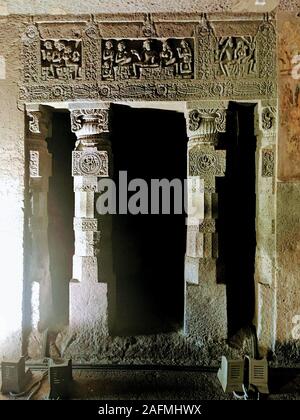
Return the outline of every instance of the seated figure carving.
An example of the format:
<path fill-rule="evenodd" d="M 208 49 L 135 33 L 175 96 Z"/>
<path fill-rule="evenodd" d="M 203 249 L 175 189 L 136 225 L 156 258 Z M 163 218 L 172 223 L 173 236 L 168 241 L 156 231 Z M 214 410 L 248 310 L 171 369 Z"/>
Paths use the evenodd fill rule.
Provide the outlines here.
<path fill-rule="evenodd" d="M 250 36 L 249 40 L 244 37 L 233 38 L 232 36 L 227 38 L 222 38 L 219 42 L 219 48 L 217 51 L 217 62 L 221 70 L 221 73 L 225 76 L 237 76 L 241 77 L 249 75 L 255 73 L 256 69 L 255 54 L 255 40 L 254 42 Z"/>
<path fill-rule="evenodd" d="M 172 40 L 171 44 L 169 40 L 147 39 L 141 40 L 105 40 L 102 55 L 102 65 L 101 70 L 103 80 L 110 80 L 139 79 L 171 79 L 175 77 L 182 78 L 191 78 L 193 74 L 193 55 L 191 47 L 188 40 Z"/>
<path fill-rule="evenodd" d="M 119 77 L 123 79 L 129 79 L 132 75 L 131 68 L 130 64 L 132 63 L 132 55 L 127 49 L 126 45 L 124 41 L 120 41 L 117 45 L 117 52 L 115 58 L 115 62 L 116 66 L 114 68 L 115 76 Z"/>

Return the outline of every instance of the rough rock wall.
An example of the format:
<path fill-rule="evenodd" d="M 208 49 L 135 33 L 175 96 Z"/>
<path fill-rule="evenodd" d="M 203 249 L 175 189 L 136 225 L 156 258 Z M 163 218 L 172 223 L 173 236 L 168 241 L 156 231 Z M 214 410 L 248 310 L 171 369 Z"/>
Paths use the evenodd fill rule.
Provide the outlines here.
<path fill-rule="evenodd" d="M 23 20 L 17 17 L 12 18 L 2 17 L 0 21 L 0 157 L 0 265 L 1 269 L 0 286 L 0 360 L 4 354 L 6 357 L 20 355 L 21 351 L 23 273 L 23 252 L 24 195 L 24 126 L 23 113 L 17 109 L 18 86 L 20 63 L 20 53 L 19 49 L 20 39 L 20 30 Z"/>
<path fill-rule="evenodd" d="M 279 41 L 279 72 L 280 112 L 278 150 L 279 159 L 277 193 L 277 352 L 281 363 L 287 362 L 288 358 L 295 362 L 300 360 L 300 333 L 297 327 L 300 323 L 300 271 L 299 267 L 300 255 L 300 118 L 300 79 L 299 64 L 300 60 L 296 58 L 293 65 L 292 58 L 300 54 L 300 38 L 299 34 L 300 24 L 300 18 L 295 14 L 285 13 L 278 15 Z"/>
<path fill-rule="evenodd" d="M 263 1 L 251 0 L 171 0 L 102 0 L 87 0 L 83 2 L 80 0 L 71 1 L 67 0 L 50 0 L 37 2 L 36 0 L 0 0 L 0 15 L 18 14 L 39 15 L 43 14 L 56 15 L 91 13 L 156 13 L 175 12 L 190 13 L 213 12 L 268 12 L 273 10 L 278 6 L 279 10 L 299 11 L 300 5 L 300 0 L 266 0 L 263 5 Z"/>
<path fill-rule="evenodd" d="M 147 13 L 182 12 L 186 13 L 193 12 L 235 12 L 256 11 L 263 12 L 273 10 L 279 2 L 279 0 L 267 0 L 264 5 L 257 5 L 255 0 L 221 0 L 217 1 L 205 0 L 151 0 L 87 0 L 83 2 L 80 0 L 71 1 L 67 0 L 50 0 L 38 2 L 34 0 L 0 0 L 0 14 L 29 14 L 33 15 L 42 14 L 67 14 L 72 13 L 76 14 L 89 13 Z M 282 8 L 294 8 L 299 6 L 299 0 L 284 0 L 280 2 Z"/>

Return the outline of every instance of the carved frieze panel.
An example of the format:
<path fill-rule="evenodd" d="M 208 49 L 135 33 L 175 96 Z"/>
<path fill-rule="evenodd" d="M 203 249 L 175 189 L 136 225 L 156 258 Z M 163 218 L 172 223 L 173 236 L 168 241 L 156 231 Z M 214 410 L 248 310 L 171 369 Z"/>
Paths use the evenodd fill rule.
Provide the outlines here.
<path fill-rule="evenodd" d="M 72 172 L 72 176 L 87 176 L 85 175 L 94 176 L 108 176 L 108 153 L 105 151 L 89 150 L 84 151 L 73 151 Z"/>
<path fill-rule="evenodd" d="M 218 38 L 216 45 L 215 52 L 214 70 L 217 77 L 220 76 L 236 78 L 253 77 L 257 76 L 257 57 L 255 37 L 247 36 L 249 37 L 234 37 L 230 36 L 228 37 L 224 37 Z"/>
<path fill-rule="evenodd" d="M 77 80 L 82 78 L 82 40 L 47 40 L 41 40 L 41 79 L 45 81 L 53 79 L 66 80 Z"/>
<path fill-rule="evenodd" d="M 20 100 L 24 102 L 55 101 L 68 101 L 83 99 L 106 101 L 121 100 L 174 100 L 187 101 L 197 99 L 227 99 L 269 98 L 276 96 L 276 34 L 273 22 L 261 16 L 251 20 L 235 21 L 234 32 L 225 30 L 230 22 L 219 20 L 217 24 L 204 18 L 197 24 L 194 20 L 185 22 L 187 36 L 170 35 L 170 20 L 159 20 L 159 36 L 156 30 L 158 22 L 147 19 L 145 28 L 132 38 L 123 21 L 122 32 L 115 29 L 107 32 L 102 36 L 99 30 L 104 25 L 94 21 L 78 23 L 78 31 L 73 31 L 69 38 L 62 35 L 69 33 L 57 28 L 65 23 L 52 22 L 53 30 L 38 32 L 42 24 L 30 24 L 22 36 L 23 50 L 23 83 L 20 89 Z M 129 24 L 136 24 L 132 18 Z M 76 33 L 78 37 L 70 38 Z M 48 22 L 47 29 L 52 25 Z"/>
<path fill-rule="evenodd" d="M 117 80 L 140 79 L 144 80 L 151 79 L 171 79 L 178 78 L 191 79 L 194 75 L 194 54 L 193 39 L 174 39 L 162 40 L 150 38 L 152 39 L 128 39 L 118 40 L 114 39 L 102 40 L 102 62 L 101 64 L 103 80 Z"/>

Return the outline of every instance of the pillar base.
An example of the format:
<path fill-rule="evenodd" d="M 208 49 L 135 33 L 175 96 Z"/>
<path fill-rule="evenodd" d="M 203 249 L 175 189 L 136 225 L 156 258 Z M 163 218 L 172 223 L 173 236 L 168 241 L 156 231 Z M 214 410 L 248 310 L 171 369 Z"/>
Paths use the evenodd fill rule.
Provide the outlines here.
<path fill-rule="evenodd" d="M 202 279 L 200 274 L 199 284 L 186 284 L 186 304 L 185 333 L 192 337 L 196 337 L 205 344 L 211 341 L 218 342 L 227 339 L 227 316 L 226 293 L 226 285 L 222 284 L 217 284 L 215 278 L 215 260 L 210 260 L 204 261 L 200 259 L 200 272 L 210 273 Z"/>

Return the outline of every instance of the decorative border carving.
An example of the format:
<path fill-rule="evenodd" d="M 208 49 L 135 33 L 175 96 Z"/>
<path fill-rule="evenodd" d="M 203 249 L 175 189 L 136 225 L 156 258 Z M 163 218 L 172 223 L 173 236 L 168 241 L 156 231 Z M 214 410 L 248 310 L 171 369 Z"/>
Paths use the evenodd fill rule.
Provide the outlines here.
<path fill-rule="evenodd" d="M 98 229 L 98 220 L 94 218 L 93 219 L 85 218 L 74 218 L 74 230 L 85 231 L 92 231 L 96 232 Z"/>
<path fill-rule="evenodd" d="M 265 130 L 269 130 L 273 128 L 274 128 L 276 121 L 276 108 L 274 107 L 267 107 L 262 109 L 262 129 Z"/>
<path fill-rule="evenodd" d="M 104 176 L 104 177 L 108 176 L 108 153 L 105 151 L 88 150 L 86 151 L 73 151 L 72 154 L 73 159 L 72 162 L 72 175 L 75 176 L 79 175 L 80 176 L 92 175 L 93 176 Z"/>
<path fill-rule="evenodd" d="M 188 82 L 173 82 L 169 83 L 163 82 L 149 82 L 145 83 L 137 82 L 111 82 L 110 84 L 98 82 L 96 83 L 85 83 L 77 84 L 71 82 L 67 84 L 51 84 L 46 87 L 42 84 L 26 85 L 20 86 L 20 94 L 19 98 L 23 102 L 54 101 L 73 101 L 77 99 L 89 99 L 103 101 L 126 100 L 130 101 L 137 100 L 153 100 L 164 101 L 169 100 L 186 101 L 198 99 L 229 99 L 234 100 L 252 98 L 263 99 L 267 99 L 276 95 L 276 81 L 272 80 L 252 81 L 247 83 L 237 80 L 234 84 L 232 81 L 204 83 L 195 80 Z"/>
<path fill-rule="evenodd" d="M 100 67 L 101 48 L 100 35 L 98 27 L 93 21 L 87 25 L 86 31 L 85 29 L 83 40 L 83 44 L 84 54 L 83 63 L 85 74 L 85 79 L 91 81 L 97 81 L 100 77 L 101 65 Z"/>
<path fill-rule="evenodd" d="M 40 169 L 39 171 L 40 165 L 40 155 L 39 151 L 30 150 L 29 153 L 29 175 L 31 178 L 35 178 L 40 176 Z"/>
<path fill-rule="evenodd" d="M 276 35 L 273 23 L 266 19 L 259 24 L 258 19 L 249 21 L 247 26 L 243 27 L 243 21 L 235 22 L 235 28 L 242 28 L 235 34 L 231 35 L 240 41 L 252 37 L 256 30 L 255 40 L 257 64 L 255 76 L 242 74 L 232 77 L 224 75 L 217 75 L 214 71 L 216 46 L 222 36 L 217 32 L 220 24 L 214 29 L 214 23 L 203 18 L 197 27 L 194 22 L 184 22 L 194 28 L 194 79 L 139 80 L 101 81 L 101 43 L 102 39 L 97 22 L 87 22 L 81 38 L 76 41 L 82 42 L 82 71 L 81 80 L 68 80 L 68 84 L 63 80 L 54 79 L 43 81 L 41 71 L 41 39 L 37 26 L 33 24 L 29 25 L 22 37 L 23 47 L 23 82 L 20 87 L 20 102 L 31 103 L 45 101 L 71 101 L 83 99 L 104 101 L 125 100 L 164 100 L 188 101 L 198 99 L 228 99 L 235 100 L 252 98 L 259 99 L 266 99 L 276 96 Z M 141 33 L 141 42 L 146 35 L 149 39 L 157 37 L 155 24 L 148 15 Z M 164 33 L 164 25 L 161 21 L 159 27 L 159 39 L 173 39 L 168 32 Z M 125 33 L 114 33 L 115 39 L 124 39 Z M 50 35 L 54 39 L 55 30 Z M 252 29 L 249 34 L 249 24 Z M 167 28 L 171 23 L 166 23 Z M 184 34 L 181 38 L 188 37 Z M 228 22 L 224 21 L 225 27 Z"/>
<path fill-rule="evenodd" d="M 274 176 L 275 164 L 275 158 L 274 151 L 271 149 L 267 149 L 267 148 L 262 150 L 262 177 L 272 177 Z"/>

